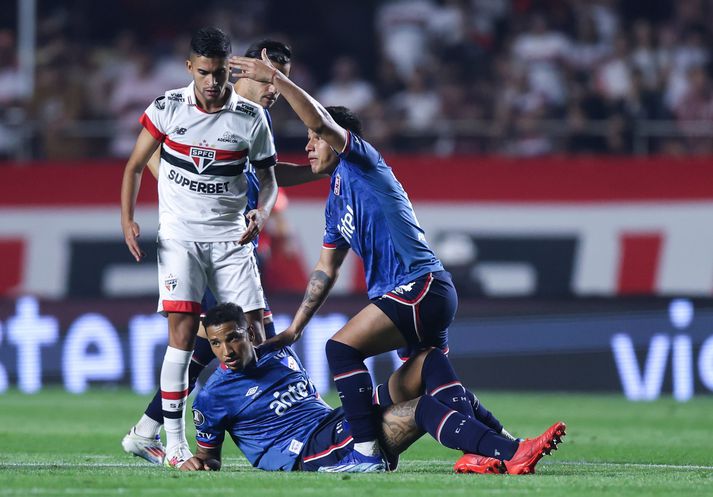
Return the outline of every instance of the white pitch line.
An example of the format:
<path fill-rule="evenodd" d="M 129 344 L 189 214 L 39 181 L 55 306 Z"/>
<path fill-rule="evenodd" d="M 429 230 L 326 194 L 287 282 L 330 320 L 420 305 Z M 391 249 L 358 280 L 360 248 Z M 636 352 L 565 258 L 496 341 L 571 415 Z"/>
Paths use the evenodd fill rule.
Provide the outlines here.
<path fill-rule="evenodd" d="M 713 471 L 713 466 L 701 465 L 681 465 L 665 464 L 643 463 L 611 462 L 579 461 L 563 461 L 559 460 L 545 459 L 541 464 L 551 465 L 563 464 L 561 465 L 583 466 L 626 467 L 635 467 L 657 469 L 655 468 L 664 469 L 699 470 L 708 470 Z M 453 464 L 453 461 L 441 460 L 418 460 L 410 459 L 408 460 L 402 460 L 400 464 L 406 464 L 413 463 L 420 464 L 441 465 L 439 464 L 448 465 Z"/>
<path fill-rule="evenodd" d="M 139 462 L 135 463 L 103 463 L 99 462 L 89 463 L 74 463 L 65 461 L 54 463 L 22 462 L 16 462 L 0 463 L 0 468 L 16 468 L 77 469 L 106 468 L 123 468 L 162 469 L 161 467 Z M 630 467 L 658 469 L 698 470 L 713 471 L 713 466 L 703 465 L 685 465 L 617 462 L 571 461 L 545 460 L 544 465 L 558 465 L 583 466 L 621 468 Z M 406 465 L 415 464 L 421 464 L 450 466 L 454 461 L 442 460 L 406 460 L 401 463 Z M 224 460 L 226 470 L 231 467 L 246 468 L 253 467 L 248 463 L 238 459 L 230 460 Z"/>
<path fill-rule="evenodd" d="M 138 462 L 134 463 L 77 463 L 67 462 L 49 463 L 27 462 L 16 462 L 4 463 L 0 462 L 0 469 L 7 468 L 43 468 L 50 469 L 54 468 L 63 469 L 88 469 L 100 467 L 101 468 L 129 468 L 152 469 L 158 469 L 162 470 L 165 469 L 161 466 Z M 237 461 L 225 461 L 229 466 L 238 467 L 252 467 L 249 463 Z"/>
<path fill-rule="evenodd" d="M 628 467 L 670 469 L 695 470 L 708 470 L 713 471 L 713 466 L 701 465 L 682 465 L 666 464 L 644 463 L 607 462 L 579 461 L 547 461 L 547 464 L 558 464 L 580 466 L 594 466 L 617 467 Z"/>

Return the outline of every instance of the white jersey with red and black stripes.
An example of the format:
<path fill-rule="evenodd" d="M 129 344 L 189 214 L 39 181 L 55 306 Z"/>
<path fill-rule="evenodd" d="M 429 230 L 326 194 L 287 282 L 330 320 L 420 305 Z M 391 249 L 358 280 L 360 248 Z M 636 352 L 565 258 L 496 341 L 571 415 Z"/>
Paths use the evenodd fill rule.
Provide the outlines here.
<path fill-rule="evenodd" d="M 213 113 L 207 113 L 195 103 L 194 83 L 187 87 L 168 91 L 154 101 L 140 118 L 141 123 L 161 145 L 161 163 L 159 171 L 159 238 L 207 242 L 239 240 L 246 227 L 244 215 L 246 204 L 247 182 L 243 171 L 248 160 L 257 169 L 275 166 L 276 154 L 269 125 L 264 113 L 259 106 L 231 91 L 229 99 L 223 108 Z"/>

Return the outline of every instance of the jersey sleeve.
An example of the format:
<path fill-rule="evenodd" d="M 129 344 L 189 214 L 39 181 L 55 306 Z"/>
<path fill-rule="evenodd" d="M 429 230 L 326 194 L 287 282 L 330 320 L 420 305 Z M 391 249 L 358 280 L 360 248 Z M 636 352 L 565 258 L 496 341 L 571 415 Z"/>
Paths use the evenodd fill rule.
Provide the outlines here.
<path fill-rule="evenodd" d="M 264 112 L 261 112 L 253 129 L 251 144 L 249 152 L 249 157 L 250 161 L 256 169 L 266 168 L 274 166 L 277 160 L 274 144 L 269 122 Z"/>
<path fill-rule="evenodd" d="M 163 142 L 168 133 L 168 112 L 166 109 L 166 96 L 160 96 L 153 101 L 139 119 L 139 121 L 144 128 L 159 142 Z"/>
<path fill-rule="evenodd" d="M 198 446 L 208 449 L 216 448 L 222 445 L 227 427 L 225 421 L 224 413 L 213 405 L 208 394 L 204 394 L 205 390 L 202 390 L 196 398 L 193 404 L 193 417 L 196 430 L 196 441 Z"/>
<path fill-rule="evenodd" d="M 338 154 L 339 158 L 344 160 L 352 164 L 355 164 L 364 169 L 375 168 L 381 159 L 380 155 L 374 147 L 359 136 L 347 130 L 347 139 L 344 150 Z"/>
<path fill-rule="evenodd" d="M 328 201 L 325 211 L 325 227 L 323 239 L 323 248 L 328 249 L 349 249 L 350 247 L 349 243 L 345 240 L 338 228 L 338 219 L 332 209 L 331 202 Z"/>

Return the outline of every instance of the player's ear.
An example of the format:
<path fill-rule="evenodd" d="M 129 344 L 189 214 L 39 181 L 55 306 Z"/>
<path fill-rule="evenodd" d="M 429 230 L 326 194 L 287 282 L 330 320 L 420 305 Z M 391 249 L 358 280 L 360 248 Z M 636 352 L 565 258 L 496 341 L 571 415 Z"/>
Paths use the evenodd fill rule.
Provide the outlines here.
<path fill-rule="evenodd" d="M 262 61 L 272 67 L 272 64 L 268 56 L 266 47 L 265 49 L 264 47 L 261 52 L 261 57 Z"/>
<path fill-rule="evenodd" d="M 248 326 L 247 331 L 248 337 L 250 342 L 253 343 L 255 342 L 255 335 L 254 324 L 252 324 Z"/>

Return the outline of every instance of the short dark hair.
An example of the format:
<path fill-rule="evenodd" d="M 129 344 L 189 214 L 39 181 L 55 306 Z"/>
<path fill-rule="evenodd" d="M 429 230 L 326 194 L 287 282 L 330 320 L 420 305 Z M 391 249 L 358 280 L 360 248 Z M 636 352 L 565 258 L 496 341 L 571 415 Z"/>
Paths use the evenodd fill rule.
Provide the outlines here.
<path fill-rule="evenodd" d="M 263 49 L 267 50 L 268 58 L 273 62 L 284 65 L 290 63 L 292 55 L 292 49 L 286 44 L 279 41 L 268 39 L 264 39 L 250 45 L 245 53 L 245 57 L 257 59 L 261 59 L 261 53 Z"/>
<path fill-rule="evenodd" d="M 214 326 L 233 321 L 237 323 L 239 326 L 247 328 L 247 321 L 244 312 L 241 307 L 233 303 L 222 303 L 208 310 L 203 318 L 203 324 L 206 329 L 210 326 Z"/>
<path fill-rule="evenodd" d="M 226 58 L 232 53 L 231 41 L 228 35 L 220 29 L 212 27 L 204 27 L 195 32 L 191 40 L 190 46 L 192 54 L 209 58 Z"/>
<path fill-rule="evenodd" d="M 353 133 L 360 136 L 362 135 L 362 124 L 360 119 L 348 108 L 341 106 L 328 106 L 326 109 L 335 122 L 343 128 L 348 130 Z"/>

